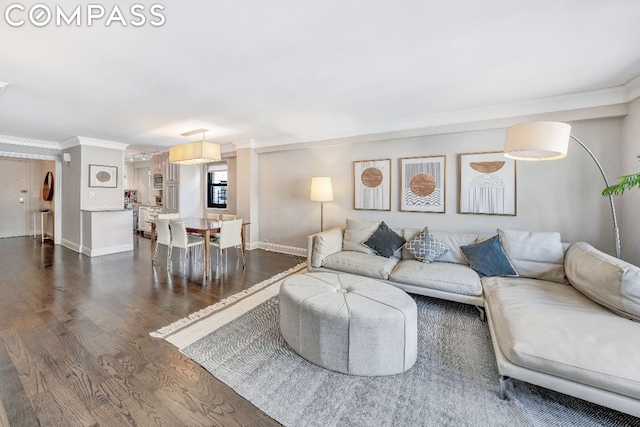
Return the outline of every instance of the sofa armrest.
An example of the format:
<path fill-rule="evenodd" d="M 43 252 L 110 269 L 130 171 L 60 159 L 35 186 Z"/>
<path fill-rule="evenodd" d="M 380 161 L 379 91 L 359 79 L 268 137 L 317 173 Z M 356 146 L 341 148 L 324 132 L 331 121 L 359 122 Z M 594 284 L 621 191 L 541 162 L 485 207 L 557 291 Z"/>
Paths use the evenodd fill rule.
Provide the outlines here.
<path fill-rule="evenodd" d="M 307 267 L 309 271 L 313 271 L 313 268 L 317 268 L 321 267 L 323 259 L 330 255 L 341 251 L 344 229 L 344 227 L 338 227 L 308 236 L 307 259 Z"/>

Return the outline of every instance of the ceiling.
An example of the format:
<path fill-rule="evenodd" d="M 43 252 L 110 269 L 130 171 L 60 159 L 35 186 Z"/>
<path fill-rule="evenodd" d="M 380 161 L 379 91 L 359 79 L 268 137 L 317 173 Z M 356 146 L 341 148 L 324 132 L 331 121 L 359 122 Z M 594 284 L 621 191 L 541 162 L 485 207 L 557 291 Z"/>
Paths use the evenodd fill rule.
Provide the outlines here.
<path fill-rule="evenodd" d="M 458 1 L 440 0 L 262 1 L 160 1 L 166 21 L 162 26 L 105 25 L 106 17 L 86 25 L 86 3 L 81 3 L 81 27 L 50 24 L 39 29 L 28 21 L 29 2 L 26 12 L 12 11 L 13 19 L 26 18 L 25 26 L 13 28 L 0 17 L 0 82 L 9 83 L 0 94 L 0 135 L 57 142 L 78 136 L 130 144 L 133 149 L 148 151 L 184 142 L 180 134 L 196 128 L 207 128 L 206 139 L 223 144 L 253 140 L 261 142 L 306 141 L 376 129 L 396 129 L 427 124 L 432 117 L 455 117 L 457 113 L 485 110 L 490 107 L 517 105 L 586 92 L 597 95 L 601 89 L 620 88 L 640 74 L 639 0 L 562 0 L 524 3 L 511 0 Z M 80 2 L 61 0 L 57 2 L 68 15 Z M 124 19 L 131 22 L 130 2 L 119 2 Z M 147 10 L 155 2 L 142 1 L 148 21 L 153 19 Z M 102 2 L 109 14 L 115 2 Z"/>

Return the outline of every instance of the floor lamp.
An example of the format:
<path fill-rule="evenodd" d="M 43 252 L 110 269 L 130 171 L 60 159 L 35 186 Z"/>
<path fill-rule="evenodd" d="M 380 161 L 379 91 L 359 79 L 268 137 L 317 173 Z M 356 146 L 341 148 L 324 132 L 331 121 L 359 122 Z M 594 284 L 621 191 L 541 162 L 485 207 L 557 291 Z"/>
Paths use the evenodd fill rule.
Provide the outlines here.
<path fill-rule="evenodd" d="M 577 138 L 570 133 L 572 126 L 559 122 L 540 121 L 515 125 L 507 129 L 504 147 L 504 155 L 509 158 L 528 161 L 549 160 L 561 159 L 566 156 L 569 142 L 571 138 L 585 149 L 596 164 L 604 180 L 606 188 L 610 186 L 603 168 L 590 149 Z M 621 258 L 621 247 L 619 230 L 613 198 L 610 194 L 609 198 L 613 224 L 616 254 L 617 258 Z"/>
<path fill-rule="evenodd" d="M 312 177 L 311 182 L 311 188 L 310 199 L 313 201 L 319 201 L 321 204 L 321 231 L 323 231 L 323 203 L 326 201 L 332 201 L 333 197 L 331 179 L 330 177 Z"/>

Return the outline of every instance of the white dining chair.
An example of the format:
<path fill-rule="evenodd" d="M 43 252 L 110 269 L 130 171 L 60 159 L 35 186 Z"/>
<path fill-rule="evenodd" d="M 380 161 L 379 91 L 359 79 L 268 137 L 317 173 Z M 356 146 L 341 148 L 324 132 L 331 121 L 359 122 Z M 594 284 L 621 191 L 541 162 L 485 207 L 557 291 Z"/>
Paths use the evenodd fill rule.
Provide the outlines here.
<path fill-rule="evenodd" d="M 165 214 L 158 214 L 157 217 L 159 219 L 167 219 L 165 220 L 179 219 L 180 217 L 179 213 L 167 213 Z"/>
<path fill-rule="evenodd" d="M 156 230 L 157 234 L 156 241 L 154 257 L 153 261 L 154 265 L 157 261 L 159 249 L 160 245 L 167 245 L 167 267 L 169 267 L 170 252 L 171 242 L 171 233 L 169 227 L 169 221 L 166 219 L 157 219 L 156 222 Z"/>
<path fill-rule="evenodd" d="M 185 250 L 185 257 L 189 257 L 193 248 L 201 247 L 204 248 L 204 239 L 200 236 L 196 237 L 187 233 L 184 221 L 178 220 L 170 220 L 171 236 L 171 244 L 169 248 L 169 262 L 171 259 L 172 253 L 172 249 L 177 247 L 177 248 Z M 182 251 L 180 251 L 180 261 L 182 264 Z M 185 263 L 185 271 L 186 269 L 186 261 Z"/>
<path fill-rule="evenodd" d="M 224 221 L 231 221 L 236 220 L 236 215 L 232 214 L 222 214 L 221 216 L 221 220 Z"/>
<path fill-rule="evenodd" d="M 207 219 L 212 220 L 219 220 L 220 218 L 220 214 L 216 213 L 207 213 L 206 216 Z"/>
<path fill-rule="evenodd" d="M 221 263 L 223 251 L 225 254 L 225 268 L 227 263 L 227 257 L 226 249 L 234 247 L 237 249 L 240 248 L 240 252 L 244 269 L 245 265 L 244 253 L 242 250 L 242 219 L 236 219 L 238 220 L 224 221 L 221 222 L 220 237 L 215 241 L 209 241 L 210 246 L 217 248 L 218 260 L 216 264 L 216 269 Z"/>

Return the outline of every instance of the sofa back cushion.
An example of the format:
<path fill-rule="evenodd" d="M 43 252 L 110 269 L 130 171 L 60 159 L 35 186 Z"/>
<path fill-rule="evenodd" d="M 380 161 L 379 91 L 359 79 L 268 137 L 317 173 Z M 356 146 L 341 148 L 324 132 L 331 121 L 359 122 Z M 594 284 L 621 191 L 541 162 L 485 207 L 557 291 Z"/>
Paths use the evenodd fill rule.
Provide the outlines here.
<path fill-rule="evenodd" d="M 348 219 L 346 221 L 346 227 L 344 233 L 342 249 L 346 251 L 354 251 L 369 254 L 374 254 L 374 251 L 370 248 L 364 245 L 364 242 L 378 229 L 380 222 L 374 222 Z"/>
<path fill-rule="evenodd" d="M 343 230 L 339 228 L 335 228 L 321 233 L 316 236 L 314 240 L 311 262 L 312 267 L 317 268 L 321 267 L 323 262 L 326 257 L 342 250 L 343 238 Z"/>
<path fill-rule="evenodd" d="M 514 230 L 498 229 L 498 233 L 503 248 L 520 277 L 538 279 L 561 283 L 566 283 L 564 267 L 564 252 L 560 234 L 556 232 L 537 232 Z"/>
<path fill-rule="evenodd" d="M 640 268 L 624 261 L 613 257 L 598 250 L 583 241 L 571 245 L 567 252 L 565 263 L 565 270 L 570 283 L 573 287 L 592 300 L 622 316 L 640 322 Z"/>
<path fill-rule="evenodd" d="M 449 232 L 430 230 L 436 238 L 444 244 L 449 249 L 445 253 L 436 258 L 435 261 L 442 262 L 446 262 L 469 265 L 462 253 L 460 247 L 475 243 L 478 236 L 477 234 Z M 403 237 L 408 241 L 412 240 L 415 236 L 423 231 L 423 229 L 411 228 L 403 229 Z M 402 259 L 416 259 L 414 255 L 404 247 L 402 250 Z"/>

